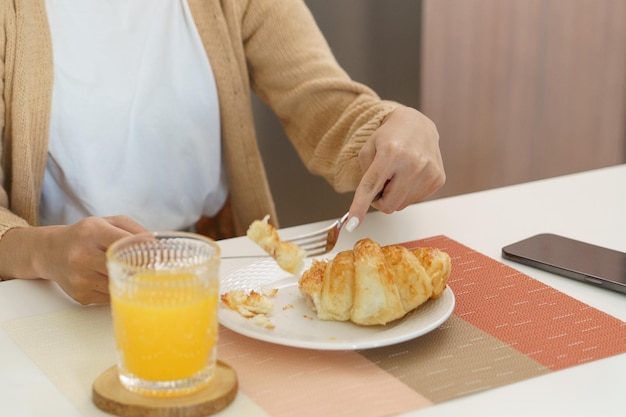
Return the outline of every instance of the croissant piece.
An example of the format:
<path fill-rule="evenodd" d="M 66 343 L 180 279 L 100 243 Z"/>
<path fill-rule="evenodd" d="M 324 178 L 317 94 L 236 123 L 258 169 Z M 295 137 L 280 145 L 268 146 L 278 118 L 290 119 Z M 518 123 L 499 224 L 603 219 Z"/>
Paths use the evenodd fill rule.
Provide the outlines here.
<path fill-rule="evenodd" d="M 272 225 L 268 223 L 269 215 L 267 215 L 261 220 L 255 220 L 249 227 L 247 231 L 247 235 L 252 241 L 256 243 L 272 257 L 275 259 L 280 268 L 295 275 L 299 274 L 304 265 L 304 259 L 307 253 L 299 246 L 290 242 L 281 241 L 277 231 Z"/>
<path fill-rule="evenodd" d="M 385 324 L 402 317 L 431 298 L 438 298 L 445 289 L 451 269 L 451 261 L 448 254 L 435 248 L 420 248 L 413 250 L 397 245 L 382 246 L 370 239 L 364 239 L 357 242 L 352 250 L 340 252 L 332 259 L 326 261 L 314 260 L 310 268 L 304 272 L 299 281 L 300 292 L 306 298 L 321 320 L 351 321 L 360 325 L 372 325 Z"/>

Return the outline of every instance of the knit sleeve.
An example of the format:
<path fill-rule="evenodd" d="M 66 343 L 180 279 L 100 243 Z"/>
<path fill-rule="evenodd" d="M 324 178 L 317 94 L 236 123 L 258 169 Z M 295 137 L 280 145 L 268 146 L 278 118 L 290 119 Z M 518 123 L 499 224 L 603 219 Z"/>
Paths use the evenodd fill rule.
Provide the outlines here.
<path fill-rule="evenodd" d="M 288 136 L 306 167 L 314 174 L 321 175 L 339 192 L 354 190 L 363 174 L 357 156 L 360 149 L 375 129 L 379 127 L 386 116 L 400 104 L 381 100 L 374 91 L 360 83 L 353 81 L 337 62 L 310 12 L 301 0 L 269 0 L 261 2 L 248 2 L 242 28 L 252 87 L 258 96 L 269 105 L 279 118 Z"/>
<path fill-rule="evenodd" d="M 8 196 L 4 187 L 5 183 L 5 177 L 4 173 L 5 165 L 4 159 L 5 155 L 3 154 L 5 138 L 5 103 L 4 99 L 5 95 L 5 69 L 6 47 L 6 31 L 4 27 L 3 28 L 0 32 L 0 136 L 0 216 L 0 220 L 2 216 L 2 211 L 8 207 Z M 6 23 L 6 14 L 5 10 L 6 6 L 0 8 L 0 21 L 5 27 Z M 0 228 L 0 235 L 2 232 Z"/>
<path fill-rule="evenodd" d="M 0 239 L 9 230 L 16 227 L 28 227 L 29 225 L 25 219 L 13 213 L 9 207 L 9 193 L 7 189 L 8 180 L 7 176 L 7 172 L 10 168 L 8 151 L 6 148 L 7 125 L 6 124 L 6 108 L 5 97 L 12 95 L 7 89 L 7 69 L 7 59 L 15 54 L 13 48 L 15 42 L 9 42 L 7 36 L 11 27 L 14 29 L 15 23 L 15 10 L 11 8 L 10 2 L 3 2 L 0 8 L 0 23 L 2 27 L 0 31 L 0 136 Z"/>

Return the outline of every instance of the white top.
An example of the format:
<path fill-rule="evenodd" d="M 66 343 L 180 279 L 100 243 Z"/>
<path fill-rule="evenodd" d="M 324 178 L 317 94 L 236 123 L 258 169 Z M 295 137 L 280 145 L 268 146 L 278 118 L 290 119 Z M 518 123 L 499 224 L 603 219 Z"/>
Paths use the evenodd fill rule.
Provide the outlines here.
<path fill-rule="evenodd" d="M 46 0 L 51 29 L 54 63 L 54 78 L 48 159 L 43 186 L 40 224 L 70 224 L 90 215 L 101 216 L 126 214 L 151 230 L 182 229 L 192 226 L 202 214 L 213 215 L 223 206 L 227 193 L 224 171 L 221 162 L 219 108 L 213 73 L 186 0 L 82 0 Z"/>

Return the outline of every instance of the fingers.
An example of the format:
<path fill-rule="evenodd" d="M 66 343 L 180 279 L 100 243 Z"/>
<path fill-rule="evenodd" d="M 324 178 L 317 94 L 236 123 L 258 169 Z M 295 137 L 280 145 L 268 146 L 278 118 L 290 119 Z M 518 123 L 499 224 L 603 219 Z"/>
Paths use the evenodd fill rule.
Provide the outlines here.
<path fill-rule="evenodd" d="M 109 301 L 108 279 L 106 275 L 93 271 L 88 268 L 71 268 L 66 270 L 63 279 L 58 279 L 54 280 L 61 288 L 65 292 L 72 298 L 81 304 L 86 305 L 96 303 L 105 303 Z"/>
<path fill-rule="evenodd" d="M 59 263 L 50 267 L 52 277 L 67 294 L 82 304 L 103 303 L 108 301 L 108 273 L 106 265 L 106 251 L 110 245 L 119 239 L 137 233 L 148 230 L 126 216 L 114 216 L 105 218 L 91 217 L 84 219 L 73 225 L 59 229 L 59 233 L 55 241 L 57 255 L 52 262 Z"/>
<path fill-rule="evenodd" d="M 124 237 L 143 232 L 148 232 L 150 231 L 127 216 L 109 216 L 111 217 L 95 218 L 89 218 L 94 223 L 89 225 L 90 228 L 93 228 L 92 232 L 99 247 L 103 252 L 115 241 Z"/>
<path fill-rule="evenodd" d="M 102 304 L 109 303 L 110 297 L 108 287 L 108 279 L 102 276 L 100 280 L 93 280 L 90 282 L 103 282 L 104 286 L 100 288 L 94 288 L 88 291 L 84 291 L 78 292 L 74 294 L 69 294 L 72 298 L 78 302 L 83 305 L 96 304 Z M 87 288 L 85 287 L 74 287 L 77 288 Z"/>
<path fill-rule="evenodd" d="M 351 231 L 355 230 L 365 216 L 371 204 L 375 207 L 372 203 L 383 198 L 387 190 L 387 186 L 391 183 L 391 179 L 386 178 L 384 174 L 376 172 L 375 169 L 366 171 L 366 172 L 355 192 L 352 203 L 349 210 L 350 215 L 346 226 L 346 230 Z"/>
<path fill-rule="evenodd" d="M 110 301 L 110 297 L 108 287 L 108 279 L 105 277 L 100 277 L 101 279 L 90 280 L 91 283 L 96 282 L 103 282 L 104 286 L 92 288 L 87 290 L 88 286 L 74 286 L 70 291 L 66 291 L 73 299 L 83 305 L 108 303 Z"/>
<path fill-rule="evenodd" d="M 415 109 L 402 107 L 389 114 L 385 121 L 372 135 L 360 151 L 358 156 L 361 167 L 364 173 L 360 183 L 357 188 L 350 209 L 350 217 L 345 228 L 350 231 L 356 228 L 371 206 L 388 214 L 404 208 L 429 196 L 445 183 L 445 175 L 438 143 L 439 139 L 437 131 L 433 123 Z M 380 199 L 375 198 L 384 187 L 384 192 Z"/>
<path fill-rule="evenodd" d="M 356 190 L 350 210 L 351 217 L 363 218 L 371 206 L 388 213 L 392 212 L 404 204 L 411 189 L 411 182 L 414 178 L 414 170 L 407 166 L 412 163 L 414 150 L 407 148 L 407 144 L 400 139 L 396 139 L 393 134 L 387 134 L 382 130 L 375 132 L 359 153 L 359 158 L 364 174 Z"/>
<path fill-rule="evenodd" d="M 117 216 L 112 216 L 104 217 L 104 221 L 105 220 L 112 225 L 118 228 L 126 231 L 131 234 L 135 234 L 143 232 L 148 232 L 150 231 L 129 217 L 127 216 L 119 215 Z"/>

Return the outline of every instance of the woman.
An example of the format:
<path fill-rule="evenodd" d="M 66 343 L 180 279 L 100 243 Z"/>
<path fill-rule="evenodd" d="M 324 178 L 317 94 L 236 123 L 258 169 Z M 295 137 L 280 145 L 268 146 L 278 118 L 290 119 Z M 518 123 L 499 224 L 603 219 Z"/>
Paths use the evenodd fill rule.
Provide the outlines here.
<path fill-rule="evenodd" d="M 380 98 L 367 87 L 355 82 L 340 68 L 302 0 L 122 0 L 76 2 L 72 0 L 1 0 L 2 124 L 2 188 L 0 192 L 0 277 L 28 279 L 41 278 L 55 281 L 69 296 L 84 304 L 108 301 L 104 253 L 112 241 L 148 229 L 186 229 L 204 215 L 215 239 L 243 234 L 251 222 L 268 214 L 276 226 L 276 215 L 255 135 L 249 94 L 251 90 L 274 110 L 308 170 L 324 177 L 340 192 L 355 190 L 347 229 L 354 230 L 370 205 L 388 214 L 423 199 L 441 187 L 445 180 L 435 125 L 418 111 Z M 384 186 L 383 198 L 372 202 Z"/>

